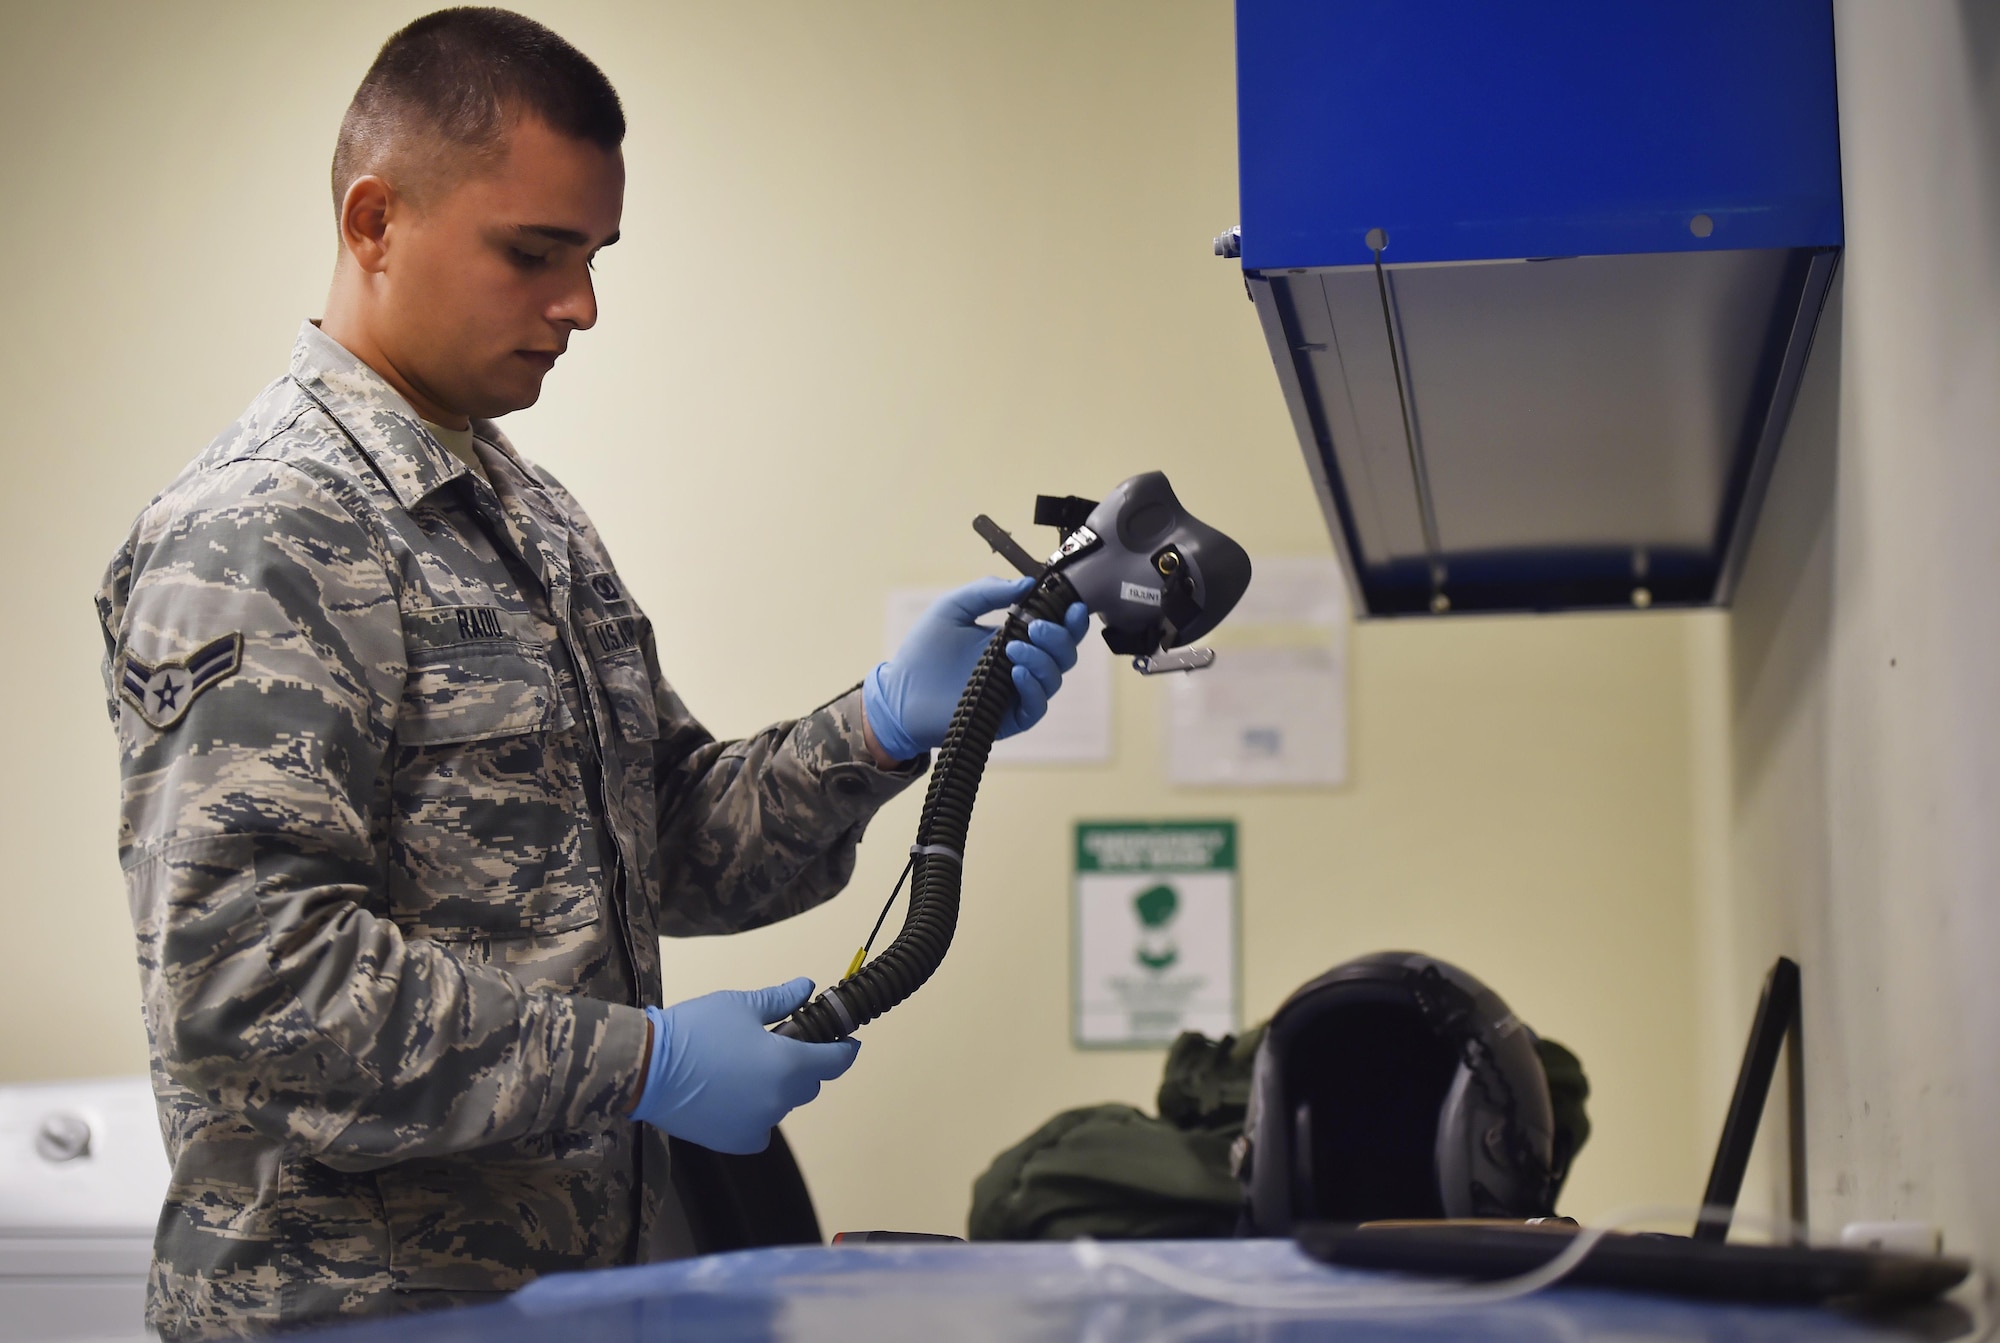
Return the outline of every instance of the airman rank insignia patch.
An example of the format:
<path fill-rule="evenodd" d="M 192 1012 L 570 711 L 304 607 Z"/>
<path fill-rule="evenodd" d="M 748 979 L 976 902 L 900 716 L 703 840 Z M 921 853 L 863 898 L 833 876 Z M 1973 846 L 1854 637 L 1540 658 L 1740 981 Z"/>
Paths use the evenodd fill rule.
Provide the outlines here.
<path fill-rule="evenodd" d="M 188 656 L 151 666 L 126 653 L 120 679 L 120 693 L 149 725 L 163 731 L 176 727 L 199 694 L 239 670 L 242 662 L 242 634 L 232 633 L 209 642 Z"/>

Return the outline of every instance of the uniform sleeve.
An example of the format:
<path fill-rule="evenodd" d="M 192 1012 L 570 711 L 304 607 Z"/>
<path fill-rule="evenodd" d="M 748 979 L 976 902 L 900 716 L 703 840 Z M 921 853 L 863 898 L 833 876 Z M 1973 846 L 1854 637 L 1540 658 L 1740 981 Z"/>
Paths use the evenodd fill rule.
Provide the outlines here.
<path fill-rule="evenodd" d="M 155 1055 L 172 1079 L 261 1131 L 348 1170 L 481 1146 L 537 1132 L 609 1122 L 639 1083 L 646 1025 L 636 1008 L 530 990 L 504 971 L 471 963 L 432 942 L 405 939 L 389 917 L 380 844 L 387 830 L 387 754 L 406 670 L 398 605 L 386 548 L 324 485 L 289 466 L 255 460 L 225 466 L 183 486 L 177 508 L 151 510 L 111 572 L 100 606 L 108 641 L 107 680 L 122 750 L 122 846 Z M 205 651 L 240 636 L 238 665 L 216 677 L 228 659 Z"/>
<path fill-rule="evenodd" d="M 694 718 L 664 681 L 658 681 L 657 699 L 661 726 L 657 757 L 663 893 L 660 928 L 671 937 L 742 931 L 782 920 L 826 901 L 848 884 L 865 826 L 880 806 L 920 777 L 928 766 L 928 755 L 890 772 L 875 766 L 863 736 L 862 695 L 858 687 L 799 720 L 781 722 L 741 741 L 718 742 Z"/>

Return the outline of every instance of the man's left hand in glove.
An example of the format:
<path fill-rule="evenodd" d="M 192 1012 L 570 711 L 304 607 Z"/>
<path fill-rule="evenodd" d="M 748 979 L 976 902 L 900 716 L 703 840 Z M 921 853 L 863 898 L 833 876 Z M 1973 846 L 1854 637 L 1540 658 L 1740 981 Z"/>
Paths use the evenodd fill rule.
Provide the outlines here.
<path fill-rule="evenodd" d="M 961 695 L 995 629 L 977 623 L 980 617 L 1007 608 L 1032 590 L 1034 579 L 981 579 L 944 595 L 923 614 L 892 658 L 876 666 L 864 683 L 863 706 L 871 744 L 879 746 L 885 764 L 912 760 L 942 743 Z M 1064 676 L 1077 663 L 1077 643 L 1089 632 L 1089 610 L 1080 602 L 1071 605 L 1062 624 L 1041 620 L 1030 622 L 1027 641 L 1011 641 L 1006 649 L 1017 700 L 1001 723 L 1001 739 L 1029 729 L 1043 717 Z"/>

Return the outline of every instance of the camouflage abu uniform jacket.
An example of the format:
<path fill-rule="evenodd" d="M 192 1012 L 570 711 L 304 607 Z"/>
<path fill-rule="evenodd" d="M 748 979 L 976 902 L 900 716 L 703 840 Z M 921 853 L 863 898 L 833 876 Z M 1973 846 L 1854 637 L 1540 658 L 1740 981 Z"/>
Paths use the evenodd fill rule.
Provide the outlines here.
<path fill-rule="evenodd" d="M 745 930 L 811 908 L 843 887 L 866 819 L 922 769 L 877 770 L 866 751 L 858 692 L 741 742 L 715 742 L 662 679 L 652 632 L 576 501 L 482 421 L 475 426 L 491 487 L 433 441 L 386 382 L 309 324 L 281 378 L 141 515 L 98 596 L 123 777 L 120 849 L 137 936 L 156 1091 L 173 1172 L 156 1242 L 147 1318 L 169 1336 L 248 1332 L 337 1313 L 372 1314 L 515 1288 L 546 1271 L 615 1264 L 641 1257 L 669 1186 L 660 1136 L 619 1116 L 640 1080 L 646 1026 L 637 1003 L 662 1001 L 657 937 Z"/>

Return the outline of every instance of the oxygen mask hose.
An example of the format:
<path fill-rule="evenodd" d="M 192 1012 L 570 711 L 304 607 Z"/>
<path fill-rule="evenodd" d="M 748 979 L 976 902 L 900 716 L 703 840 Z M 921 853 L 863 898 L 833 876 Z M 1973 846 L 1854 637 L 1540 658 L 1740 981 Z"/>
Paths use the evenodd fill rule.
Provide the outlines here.
<path fill-rule="evenodd" d="M 1235 541 L 1185 513 L 1161 472 L 1127 479 L 1100 503 L 1071 497 L 1037 499 L 1036 523 L 1057 526 L 1064 540 L 1044 567 L 983 515 L 974 526 L 1017 568 L 1037 580 L 1034 588 L 1008 612 L 974 668 L 936 756 L 911 858 L 911 885 L 904 921 L 892 944 L 773 1027 L 776 1033 L 820 1044 L 845 1038 L 910 997 L 940 967 L 955 933 L 962 889 L 964 853 L 972 811 L 992 747 L 1014 697 L 1008 643 L 1027 640 L 1030 621 L 1062 622 L 1072 603 L 1081 601 L 1101 620 L 1106 644 L 1147 674 L 1206 666 L 1213 654 L 1182 660 L 1161 653 L 1206 634 L 1232 609 L 1250 582 L 1250 559 Z"/>
<path fill-rule="evenodd" d="M 1007 615 L 973 670 L 936 757 L 912 855 L 913 865 L 907 911 L 899 935 L 882 953 L 796 1011 L 776 1028 L 777 1033 L 820 1044 L 843 1038 L 898 1005 L 916 991 L 942 963 L 956 929 L 963 880 L 962 863 L 972 811 L 993 744 L 1015 694 L 1006 645 L 1026 638 L 1029 622 L 1038 619 L 1060 623 L 1078 594 L 1062 573 L 1049 572 Z"/>

